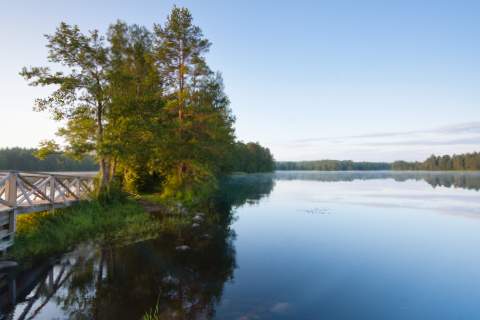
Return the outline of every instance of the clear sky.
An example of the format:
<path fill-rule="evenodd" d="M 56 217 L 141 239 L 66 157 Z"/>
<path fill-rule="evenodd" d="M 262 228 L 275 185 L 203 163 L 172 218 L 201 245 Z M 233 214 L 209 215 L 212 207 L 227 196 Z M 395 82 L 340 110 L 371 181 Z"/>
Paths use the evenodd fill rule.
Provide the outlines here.
<path fill-rule="evenodd" d="M 46 59 L 45 40 L 42 35 L 53 32 L 60 21 L 78 25 L 84 30 L 96 28 L 102 30 L 117 19 L 150 26 L 155 22 L 163 22 L 173 4 L 189 7 L 196 22 L 213 44 L 207 58 L 212 68 L 222 72 L 235 115 L 237 135 L 243 141 L 257 141 L 271 149 L 277 160 L 349 159 L 375 161 L 420 160 L 433 153 L 455 153 L 480 150 L 480 1 L 443 0 L 315 1 L 209 1 L 205 0 L 179 1 L 98 1 L 3 0 L 0 4 L 0 35 L 2 42 L 0 53 L 0 147 L 23 146 L 28 147 L 37 146 L 40 140 L 53 137 L 57 127 L 47 114 L 32 112 L 34 98 L 47 94 L 47 90 L 29 87 L 18 73 L 23 66 L 45 65 Z"/>

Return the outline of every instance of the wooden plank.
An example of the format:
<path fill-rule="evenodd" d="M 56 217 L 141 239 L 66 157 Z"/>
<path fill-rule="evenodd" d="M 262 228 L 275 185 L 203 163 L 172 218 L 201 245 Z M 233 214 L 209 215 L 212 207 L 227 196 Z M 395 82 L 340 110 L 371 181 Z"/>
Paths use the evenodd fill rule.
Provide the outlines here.
<path fill-rule="evenodd" d="M 2 185 L 9 179 L 10 175 L 10 173 L 5 176 L 6 177 L 0 178 L 0 185 Z"/>
<path fill-rule="evenodd" d="M 13 240 L 11 239 L 9 240 L 5 240 L 7 241 L 0 242 L 0 252 L 7 250 L 7 249 L 13 245 Z"/>
<path fill-rule="evenodd" d="M 10 219 L 9 228 L 10 232 L 14 233 L 16 230 L 16 216 L 15 211 L 10 211 Z"/>
<path fill-rule="evenodd" d="M 3 212 L 1 213 L 0 214 L 0 227 L 5 225 L 9 224 L 10 218 L 10 212 Z"/>
<path fill-rule="evenodd" d="M 0 229 L 0 240 L 1 240 L 6 237 L 11 235 L 11 234 L 8 229 Z"/>
<path fill-rule="evenodd" d="M 16 181 L 17 179 L 16 174 L 10 174 L 8 175 L 8 179 L 6 182 L 6 200 L 10 207 L 15 207 L 17 203 L 16 204 L 17 196 L 17 185 Z"/>
<path fill-rule="evenodd" d="M 0 199 L 0 204 L 9 207 L 7 208 L 11 208 L 10 204 L 6 201 L 2 199 Z"/>
<path fill-rule="evenodd" d="M 89 185 L 84 181 L 86 180 L 81 180 L 81 182 L 84 187 L 88 192 L 92 192 L 92 190 Z"/>
<path fill-rule="evenodd" d="M 25 179 L 23 177 L 19 176 L 21 180 L 35 192 L 41 199 L 45 200 L 50 201 L 48 196 L 41 190 L 36 186 L 33 184 L 32 184 Z"/>
<path fill-rule="evenodd" d="M 55 184 L 55 190 L 58 191 L 58 197 L 61 197 L 63 200 L 63 202 L 66 202 L 66 198 L 64 190 L 62 190 L 61 185 L 60 185 L 56 182 L 58 182 L 55 178 L 56 183 Z"/>
<path fill-rule="evenodd" d="M 75 198 L 78 200 L 79 200 L 79 198 L 60 180 L 56 179 L 59 184 L 70 194 Z"/>
<path fill-rule="evenodd" d="M 29 205 L 33 206 L 33 203 L 31 199 L 30 198 L 30 194 L 32 193 L 27 192 L 21 180 L 19 179 L 17 179 L 17 185 L 23 195 L 24 200 L 20 200 L 21 198 L 22 197 L 17 198 L 17 204 L 21 204 L 25 199 L 29 204 Z"/>

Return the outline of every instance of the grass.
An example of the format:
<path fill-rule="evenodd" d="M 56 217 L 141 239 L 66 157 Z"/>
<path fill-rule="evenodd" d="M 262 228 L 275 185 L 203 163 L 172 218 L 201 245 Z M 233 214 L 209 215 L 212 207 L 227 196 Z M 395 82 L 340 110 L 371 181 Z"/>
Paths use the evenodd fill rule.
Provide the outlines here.
<path fill-rule="evenodd" d="M 160 232 L 173 231 L 183 228 L 188 222 L 188 217 L 171 216 L 160 219 L 148 213 L 134 200 L 125 201 L 104 205 L 96 201 L 84 202 L 71 207 L 50 212 L 44 212 L 33 214 L 17 216 L 17 231 L 14 244 L 10 251 L 9 255 L 18 260 L 24 260 L 35 257 L 68 251 L 78 244 L 85 241 L 108 242 L 129 242 L 156 237 Z"/>
<path fill-rule="evenodd" d="M 146 313 L 144 315 L 142 318 L 142 320 L 161 320 L 161 319 L 158 302 L 157 305 Z"/>

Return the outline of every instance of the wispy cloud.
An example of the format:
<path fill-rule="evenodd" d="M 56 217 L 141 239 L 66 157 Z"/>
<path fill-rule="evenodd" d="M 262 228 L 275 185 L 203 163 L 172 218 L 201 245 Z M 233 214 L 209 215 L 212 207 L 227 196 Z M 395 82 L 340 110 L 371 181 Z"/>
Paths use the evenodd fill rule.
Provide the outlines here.
<path fill-rule="evenodd" d="M 429 146 L 436 145 L 434 146 L 449 145 L 476 145 L 480 147 L 480 136 L 474 136 L 476 137 L 463 138 L 448 140 L 413 140 L 405 141 L 383 142 L 369 142 L 363 143 L 363 145 L 374 146 Z"/>
<path fill-rule="evenodd" d="M 364 133 L 356 135 L 323 137 L 308 137 L 280 143 L 272 146 L 280 160 L 300 160 L 335 159 L 346 159 L 375 161 L 416 160 L 423 160 L 431 154 L 448 154 L 470 152 L 480 150 L 480 121 L 475 121 L 419 130 Z"/>
<path fill-rule="evenodd" d="M 443 134 L 456 135 L 465 134 L 480 133 L 480 121 L 475 122 L 471 122 L 439 127 L 425 130 L 402 131 L 390 132 L 380 132 L 346 136 L 328 137 L 314 137 L 295 140 L 291 142 L 297 143 L 320 142 L 341 142 L 347 140 L 359 139 L 378 138 L 407 137 L 411 138 L 413 136 L 423 136 L 429 134 Z"/>

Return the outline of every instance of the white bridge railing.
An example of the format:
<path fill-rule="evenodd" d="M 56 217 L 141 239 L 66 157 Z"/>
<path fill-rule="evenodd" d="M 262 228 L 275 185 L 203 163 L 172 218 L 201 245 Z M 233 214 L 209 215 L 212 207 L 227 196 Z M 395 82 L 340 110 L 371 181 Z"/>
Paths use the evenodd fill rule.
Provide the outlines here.
<path fill-rule="evenodd" d="M 15 218 L 16 214 L 49 210 L 68 206 L 73 203 L 84 199 L 88 199 L 93 191 L 95 173 L 67 173 L 63 174 L 57 173 L 24 172 L 20 171 L 0 171 L 0 251 L 4 250 L 11 244 L 15 230 Z"/>
<path fill-rule="evenodd" d="M 94 175 L 87 173 L 80 173 L 75 175 L 67 174 L 40 173 L 32 172 L 5 171 L 0 171 L 0 210 L 14 209 L 18 213 L 37 211 L 41 210 L 46 206 L 54 206 L 58 204 L 62 205 L 88 198 L 93 189 L 93 181 Z"/>

